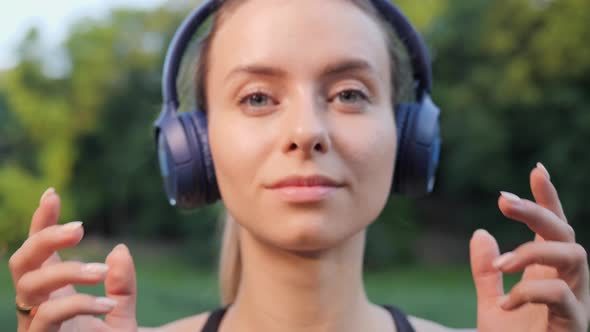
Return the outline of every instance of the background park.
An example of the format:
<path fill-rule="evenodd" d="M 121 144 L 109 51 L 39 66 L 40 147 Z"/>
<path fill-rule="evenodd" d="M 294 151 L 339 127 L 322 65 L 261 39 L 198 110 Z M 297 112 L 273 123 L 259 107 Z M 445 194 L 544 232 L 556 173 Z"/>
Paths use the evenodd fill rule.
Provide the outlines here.
<path fill-rule="evenodd" d="M 475 293 L 468 264 L 468 240 L 477 228 L 489 229 L 505 252 L 533 238 L 525 225 L 504 218 L 496 206 L 500 189 L 531 199 L 528 174 L 539 160 L 547 167 L 560 194 L 568 219 L 576 230 L 578 242 L 590 249 L 590 153 L 586 146 L 590 141 L 590 2 L 585 0 L 400 0 L 396 2 L 422 32 L 432 55 L 435 81 L 433 96 L 442 110 L 441 120 L 444 143 L 435 193 L 419 200 L 393 196 L 377 221 L 370 227 L 366 253 L 366 283 L 370 298 L 379 303 L 393 303 L 413 314 L 453 327 L 474 327 L 476 319 Z M 83 220 L 86 236 L 79 247 L 63 251 L 64 258 L 100 262 L 116 243 L 127 243 L 137 263 L 139 291 L 138 321 L 143 326 L 156 326 L 218 306 L 215 270 L 219 245 L 218 214 L 223 207 L 219 204 L 194 211 L 179 211 L 166 203 L 157 164 L 152 128 L 161 104 L 160 81 L 164 52 L 177 25 L 199 1 L 168 0 L 149 7 L 126 6 L 123 0 L 100 16 L 80 16 L 71 22 L 58 52 L 45 50 L 43 26 L 30 25 L 16 47 L 0 51 L 15 53 L 14 64 L 0 70 L 0 331 L 16 331 L 13 288 L 7 265 L 8 258 L 26 237 L 32 214 L 44 189 L 53 185 L 63 199 L 61 222 Z M 78 289 L 100 295 L 102 287 L 86 287 Z M 520 276 L 515 275 L 507 276 L 506 289 Z M 1 22 L 11 10 L 0 12 Z"/>

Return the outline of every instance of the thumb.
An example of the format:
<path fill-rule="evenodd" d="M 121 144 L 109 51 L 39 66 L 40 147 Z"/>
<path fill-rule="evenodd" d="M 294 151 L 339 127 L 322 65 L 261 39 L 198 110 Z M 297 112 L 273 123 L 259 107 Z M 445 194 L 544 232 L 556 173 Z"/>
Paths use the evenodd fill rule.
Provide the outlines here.
<path fill-rule="evenodd" d="M 471 268 L 476 290 L 478 300 L 478 304 L 488 304 L 495 305 L 497 298 L 504 294 L 503 285 L 502 273 L 495 269 L 492 265 L 492 261 L 499 256 L 499 250 L 498 245 L 495 239 L 491 234 L 481 228 L 475 232 L 472 237 L 470 243 L 470 254 Z"/>
<path fill-rule="evenodd" d="M 106 258 L 106 263 L 110 268 L 105 280 L 105 288 L 106 296 L 118 302 L 115 308 L 105 316 L 105 321 L 111 328 L 126 330 L 131 330 L 137 328 L 136 315 L 136 295 L 137 291 L 135 270 L 133 260 L 127 247 L 122 244 L 118 244 Z"/>

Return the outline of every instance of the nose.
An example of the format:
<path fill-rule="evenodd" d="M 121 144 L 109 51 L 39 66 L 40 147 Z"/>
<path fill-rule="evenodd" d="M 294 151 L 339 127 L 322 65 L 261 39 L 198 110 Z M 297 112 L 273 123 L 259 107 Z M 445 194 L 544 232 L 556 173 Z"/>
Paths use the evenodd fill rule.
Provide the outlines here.
<path fill-rule="evenodd" d="M 286 139 L 283 145 L 283 152 L 287 154 L 297 154 L 304 158 L 308 159 L 312 157 L 316 154 L 325 154 L 331 147 L 331 143 L 327 126 L 327 109 L 312 96 L 301 98 L 299 102 L 293 103 L 292 107 L 287 110 L 288 116 L 285 117 Z"/>

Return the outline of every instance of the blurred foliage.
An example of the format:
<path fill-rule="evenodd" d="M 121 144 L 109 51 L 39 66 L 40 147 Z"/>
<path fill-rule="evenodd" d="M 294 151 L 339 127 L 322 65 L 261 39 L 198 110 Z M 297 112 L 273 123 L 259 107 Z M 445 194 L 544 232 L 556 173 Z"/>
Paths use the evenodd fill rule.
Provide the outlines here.
<path fill-rule="evenodd" d="M 434 98 L 441 107 L 444 145 L 436 192 L 425 199 L 392 198 L 377 222 L 370 229 L 367 244 L 367 264 L 372 267 L 386 266 L 393 260 L 409 262 L 417 258 L 416 241 L 427 232 L 440 232 L 465 240 L 477 228 L 488 228 L 508 248 L 532 237 L 524 226 L 504 221 L 496 205 L 498 190 L 507 190 L 531 199 L 527 176 L 537 161 L 542 161 L 549 170 L 562 198 L 566 212 L 578 233 L 578 240 L 588 247 L 590 243 L 590 226 L 581 222 L 590 218 L 584 190 L 590 186 L 590 155 L 584 148 L 590 140 L 590 48 L 584 42 L 590 34 L 590 2 L 583 0 L 544 1 L 538 0 L 421 0 L 396 1 L 425 36 L 433 57 L 435 82 Z M 161 66 L 167 44 L 180 21 L 187 13 L 187 5 L 174 5 L 148 11 L 125 9 L 114 9 L 108 18 L 99 20 L 85 18 L 73 25 L 64 46 L 69 67 L 63 76 L 56 78 L 45 74 L 38 30 L 32 29 L 19 46 L 20 62 L 15 68 L 0 74 L 0 229 L 0 247 L 17 245 L 25 237 L 31 216 L 44 189 L 49 186 L 55 186 L 63 200 L 62 221 L 82 219 L 88 232 L 107 235 L 131 235 L 141 237 L 171 239 L 186 246 L 188 256 L 201 264 L 211 263 L 216 251 L 216 220 L 221 204 L 188 213 L 179 211 L 167 205 L 158 173 L 152 126 L 160 107 Z"/>

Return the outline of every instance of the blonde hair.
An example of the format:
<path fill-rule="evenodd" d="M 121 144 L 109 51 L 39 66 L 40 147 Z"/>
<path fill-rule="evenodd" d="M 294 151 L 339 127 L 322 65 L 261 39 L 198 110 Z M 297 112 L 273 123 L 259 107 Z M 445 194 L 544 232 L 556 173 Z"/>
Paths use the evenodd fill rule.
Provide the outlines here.
<path fill-rule="evenodd" d="M 241 278 L 241 273 L 242 263 L 240 254 L 239 225 L 227 211 L 226 209 L 222 221 L 223 229 L 219 265 L 218 269 L 219 277 L 219 284 L 221 300 L 222 305 L 230 305 L 236 298 Z"/>
<path fill-rule="evenodd" d="M 218 269 L 219 277 L 219 285 L 222 305 L 228 305 L 234 302 L 239 289 L 242 270 L 242 262 L 240 248 L 240 227 L 227 210 L 222 213 L 221 222 L 222 229 L 221 249 Z M 413 98 L 412 76 L 409 63 L 409 58 L 403 46 L 392 29 L 389 23 L 385 22 L 369 0 L 346 0 L 356 5 L 376 20 L 388 38 L 388 49 L 391 61 L 392 105 L 395 105 L 395 101 L 409 100 Z M 198 41 L 194 76 L 193 81 L 195 101 L 200 110 L 207 111 L 206 81 L 209 61 L 208 56 L 211 43 L 225 15 L 239 5 L 248 0 L 218 0 L 218 10 L 211 20 L 211 24 L 202 38 Z"/>

